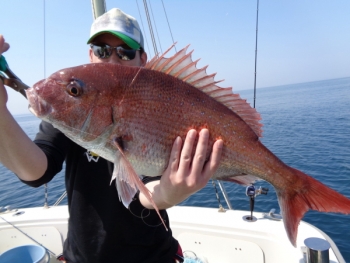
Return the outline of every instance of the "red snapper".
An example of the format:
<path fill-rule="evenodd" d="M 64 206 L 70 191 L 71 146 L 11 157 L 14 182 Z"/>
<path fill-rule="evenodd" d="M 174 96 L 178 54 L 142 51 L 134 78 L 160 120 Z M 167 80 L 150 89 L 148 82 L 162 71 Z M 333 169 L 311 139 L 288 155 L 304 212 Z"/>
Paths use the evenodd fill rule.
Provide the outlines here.
<path fill-rule="evenodd" d="M 68 137 L 83 147 L 99 155 L 115 164 L 113 176 L 116 180 L 119 195 L 125 206 L 128 206 L 136 192 L 140 189 L 152 202 L 152 197 L 137 175 L 157 176 L 162 174 L 167 167 L 172 145 L 177 136 L 184 138 L 190 129 L 208 128 L 210 132 L 210 146 L 220 137 L 224 142 L 220 166 L 212 178 L 244 184 L 250 184 L 256 179 L 266 180 L 275 187 L 286 230 L 291 243 L 295 246 L 298 225 L 302 217 L 309 209 L 328 212 L 350 213 L 350 200 L 304 173 L 285 164 L 262 144 L 259 138 L 262 133 L 259 114 L 244 100 L 232 92 L 231 88 L 221 88 L 217 86 L 213 75 L 206 75 L 206 67 L 198 70 L 185 48 L 173 56 L 167 59 L 162 56 L 149 61 L 145 68 L 123 66 L 107 63 L 89 64 L 61 70 L 34 85 L 27 93 L 32 112 L 38 117 L 51 123 Z M 207 159 L 210 153 L 208 149 Z"/>

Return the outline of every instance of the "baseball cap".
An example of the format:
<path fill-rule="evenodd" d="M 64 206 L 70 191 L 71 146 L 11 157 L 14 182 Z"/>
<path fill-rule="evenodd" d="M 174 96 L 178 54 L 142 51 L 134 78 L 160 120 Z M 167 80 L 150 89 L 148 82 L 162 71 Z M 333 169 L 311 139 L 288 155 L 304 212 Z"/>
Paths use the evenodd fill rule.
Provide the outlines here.
<path fill-rule="evenodd" d="M 135 49 L 144 48 L 143 36 L 138 23 L 136 19 L 117 8 L 113 8 L 96 19 L 91 26 L 90 37 L 87 44 L 91 43 L 94 38 L 99 35 L 104 33 L 108 33 L 114 35 L 119 38 L 123 40 L 130 48 Z"/>

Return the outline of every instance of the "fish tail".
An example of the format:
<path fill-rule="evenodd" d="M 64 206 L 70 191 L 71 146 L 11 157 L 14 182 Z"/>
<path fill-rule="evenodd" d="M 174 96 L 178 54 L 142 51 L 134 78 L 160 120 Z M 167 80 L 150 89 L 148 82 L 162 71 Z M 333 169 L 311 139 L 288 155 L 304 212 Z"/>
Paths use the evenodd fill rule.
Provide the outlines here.
<path fill-rule="evenodd" d="M 350 200 L 344 196 L 326 186 L 320 182 L 298 170 L 293 168 L 291 168 L 296 176 L 298 176 L 298 182 L 301 187 L 287 187 L 284 189 L 278 189 L 276 190 L 281 210 L 286 231 L 290 241 L 296 248 L 296 242 L 298 226 L 303 215 L 309 210 L 316 210 L 322 212 L 333 212 L 346 214 L 350 214 Z"/>

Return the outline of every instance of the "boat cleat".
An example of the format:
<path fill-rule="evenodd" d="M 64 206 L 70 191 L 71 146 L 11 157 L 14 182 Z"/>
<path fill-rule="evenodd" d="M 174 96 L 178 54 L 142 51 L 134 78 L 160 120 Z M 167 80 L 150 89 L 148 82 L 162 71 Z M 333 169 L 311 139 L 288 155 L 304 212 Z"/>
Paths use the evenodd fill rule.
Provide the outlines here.
<path fill-rule="evenodd" d="M 271 209 L 269 213 L 263 213 L 263 217 L 269 219 L 277 221 L 281 221 L 282 220 L 282 216 L 279 214 L 275 213 L 275 209 Z"/>
<path fill-rule="evenodd" d="M 17 212 L 19 210 L 17 209 L 10 209 L 12 208 L 8 205 L 4 207 L 0 207 L 0 214 L 4 214 Z"/>

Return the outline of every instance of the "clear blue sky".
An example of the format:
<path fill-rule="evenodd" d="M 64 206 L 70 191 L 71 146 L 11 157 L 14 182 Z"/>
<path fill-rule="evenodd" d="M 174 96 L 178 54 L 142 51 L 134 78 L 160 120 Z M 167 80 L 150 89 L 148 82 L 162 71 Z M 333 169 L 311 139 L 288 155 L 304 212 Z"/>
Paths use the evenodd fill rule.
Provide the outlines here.
<path fill-rule="evenodd" d="M 290 1 L 260 0 L 259 19 L 257 88 L 345 77 L 350 77 L 350 0 L 344 0 L 296 0 Z M 44 68 L 44 13 L 42 0 L 14 0 L 8 1 L 2 0 L 0 7 L 0 32 L 11 45 L 10 50 L 4 54 L 12 70 L 30 86 L 46 76 L 62 68 L 88 63 L 88 48 L 87 41 L 91 24 L 93 20 L 90 0 L 47 0 L 45 4 L 46 14 L 45 26 L 46 66 Z M 234 91 L 253 89 L 254 81 L 255 30 L 256 20 L 256 0 L 215 1 L 195 0 L 163 0 L 173 35 L 179 49 L 188 44 L 195 50 L 193 58 L 201 58 L 199 66 L 209 65 L 207 73 L 218 72 L 216 80 L 225 79 L 222 86 L 232 86 Z M 150 0 L 151 6 L 163 52 L 172 42 L 161 1 Z M 118 7 L 140 20 L 140 16 L 136 2 L 131 0 L 117 1 L 107 0 L 107 9 Z M 13 114 L 28 113 L 26 101 L 20 94 L 10 91 L 8 106 Z M 143 7 L 143 1 L 138 0 L 148 44 L 152 47 Z M 149 58 L 153 56 L 154 51 L 150 50 Z"/>

